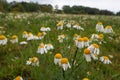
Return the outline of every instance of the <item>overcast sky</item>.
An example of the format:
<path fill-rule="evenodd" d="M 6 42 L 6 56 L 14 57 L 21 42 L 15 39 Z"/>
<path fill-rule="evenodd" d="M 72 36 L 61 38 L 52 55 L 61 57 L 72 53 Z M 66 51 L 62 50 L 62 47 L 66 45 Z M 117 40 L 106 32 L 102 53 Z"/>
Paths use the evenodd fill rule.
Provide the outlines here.
<path fill-rule="evenodd" d="M 120 11 L 120 0 L 6 0 L 9 2 L 16 1 L 21 2 L 19 1 L 24 1 L 31 2 L 29 1 L 36 2 L 37 2 L 41 4 L 52 4 L 53 6 L 58 5 L 60 9 L 61 9 L 63 5 L 71 5 L 69 6 L 78 5 L 89 6 L 90 7 L 102 9 L 106 9 L 111 11 L 116 12 Z"/>

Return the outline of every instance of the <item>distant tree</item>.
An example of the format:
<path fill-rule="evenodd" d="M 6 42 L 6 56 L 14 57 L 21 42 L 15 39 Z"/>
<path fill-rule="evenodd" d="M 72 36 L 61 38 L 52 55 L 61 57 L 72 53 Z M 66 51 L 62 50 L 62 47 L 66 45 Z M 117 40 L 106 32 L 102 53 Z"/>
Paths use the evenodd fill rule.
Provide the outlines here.
<path fill-rule="evenodd" d="M 46 5 L 40 5 L 40 11 L 43 12 L 47 12 L 52 13 L 53 12 L 53 8 L 52 5 L 48 4 L 49 5 L 44 4 Z"/>
<path fill-rule="evenodd" d="M 0 11 L 4 12 L 7 11 L 8 11 L 8 4 L 7 0 L 0 0 Z"/>
<path fill-rule="evenodd" d="M 120 11 L 115 14 L 119 16 L 120 16 Z"/>
<path fill-rule="evenodd" d="M 102 15 L 114 15 L 114 13 L 110 11 L 106 10 L 100 10 L 99 14 Z"/>
<path fill-rule="evenodd" d="M 70 6 L 66 5 L 64 7 L 63 5 L 63 9 L 62 7 L 64 13 L 72 13 L 72 10 Z"/>

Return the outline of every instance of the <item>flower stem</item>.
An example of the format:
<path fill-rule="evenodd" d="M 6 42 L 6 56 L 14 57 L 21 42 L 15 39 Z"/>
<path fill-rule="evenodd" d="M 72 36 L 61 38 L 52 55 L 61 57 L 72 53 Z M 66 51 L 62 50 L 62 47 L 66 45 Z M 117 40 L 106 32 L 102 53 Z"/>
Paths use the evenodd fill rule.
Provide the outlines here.
<path fill-rule="evenodd" d="M 63 76 L 64 80 L 65 78 L 65 72 L 62 68 Z"/>
<path fill-rule="evenodd" d="M 76 57 L 78 50 L 78 46 L 76 50 L 77 51 L 75 51 L 72 63 L 72 68 L 74 65 L 74 64 Z"/>

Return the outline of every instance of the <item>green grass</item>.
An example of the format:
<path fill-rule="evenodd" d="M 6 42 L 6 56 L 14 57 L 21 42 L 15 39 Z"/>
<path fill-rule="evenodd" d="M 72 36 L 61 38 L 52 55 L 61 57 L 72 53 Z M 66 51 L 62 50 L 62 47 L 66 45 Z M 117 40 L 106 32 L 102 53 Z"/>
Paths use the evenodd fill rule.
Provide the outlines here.
<path fill-rule="evenodd" d="M 4 34 L 10 41 L 10 37 L 15 34 L 19 37 L 19 42 L 23 40 L 22 37 L 22 33 L 23 31 L 32 32 L 35 36 L 39 31 L 40 33 L 40 28 L 43 26 L 50 27 L 51 31 L 46 33 L 48 34 L 41 40 L 35 41 L 37 40 L 31 41 L 29 41 L 27 45 L 21 46 L 19 44 L 11 44 L 8 40 L 8 44 L 4 46 L 0 45 L 0 80 L 13 80 L 16 76 L 20 75 L 26 80 L 82 80 L 85 76 L 91 80 L 120 80 L 120 51 L 120 22 L 120 17 L 116 16 L 105 16 L 79 15 L 75 15 L 77 16 L 71 15 L 64 15 L 66 16 L 58 15 L 52 15 L 54 14 L 39 16 L 42 14 L 26 14 L 28 15 L 26 19 L 21 18 L 19 19 L 11 18 L 9 14 L 1 14 L 0 17 L 0 26 L 3 26 L 6 33 Z M 113 63 L 108 65 L 104 64 L 98 60 L 96 61 L 93 60 L 89 63 L 87 63 L 83 55 L 83 48 L 82 50 L 78 50 L 75 60 L 76 61 L 76 65 L 72 66 L 72 68 L 65 71 L 65 79 L 64 79 L 63 74 L 62 68 L 57 65 L 54 64 L 54 55 L 59 52 L 60 53 L 65 57 L 69 59 L 70 65 L 72 65 L 72 60 L 74 56 L 76 50 L 76 46 L 74 45 L 73 36 L 76 33 L 81 35 L 81 37 L 85 37 L 85 36 L 90 38 L 92 33 L 97 33 L 95 29 L 96 22 L 100 22 L 99 21 L 103 22 L 104 26 L 110 25 L 112 26 L 115 33 L 114 35 L 105 35 L 104 39 L 107 43 L 100 45 L 100 56 L 107 55 L 113 55 L 113 57 L 114 58 L 110 59 Z M 57 30 L 57 26 L 56 25 L 59 20 L 73 20 L 81 25 L 85 30 L 86 31 L 81 31 L 74 29 L 69 29 L 65 28 L 62 30 Z M 38 47 L 41 42 L 45 43 L 45 44 L 49 43 L 53 44 L 55 50 L 51 50 L 46 54 L 41 55 L 36 53 Z M 26 61 L 31 57 L 35 57 L 34 56 L 38 57 L 40 62 L 40 63 L 39 67 L 35 66 L 26 65 Z M 58 43 L 57 36 L 61 34 L 64 34 L 69 38 L 62 43 Z M 108 37 L 110 36 L 114 38 L 115 39 L 111 40 Z M 17 15 L 16 13 L 14 16 Z M 30 22 L 30 24 L 27 23 Z M 118 40 L 118 42 L 115 41 Z M 70 46 L 70 48 L 67 47 Z M 25 14 L 20 14 L 23 15 Z"/>

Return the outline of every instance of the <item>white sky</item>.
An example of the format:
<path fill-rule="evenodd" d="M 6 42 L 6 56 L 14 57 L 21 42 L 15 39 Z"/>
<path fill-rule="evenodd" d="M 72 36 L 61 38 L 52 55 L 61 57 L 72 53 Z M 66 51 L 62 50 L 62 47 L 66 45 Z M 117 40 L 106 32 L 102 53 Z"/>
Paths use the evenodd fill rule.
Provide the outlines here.
<path fill-rule="evenodd" d="M 28 2 L 32 1 L 33 2 L 37 2 L 41 4 L 52 4 L 53 6 L 58 5 L 60 9 L 61 9 L 63 5 L 68 5 L 72 6 L 75 5 L 79 5 L 91 7 L 101 9 L 106 9 L 111 11 L 116 12 L 120 11 L 120 0 L 7 0 L 8 2 L 15 1 L 19 1 L 17 2 L 23 1 L 27 1 Z"/>

